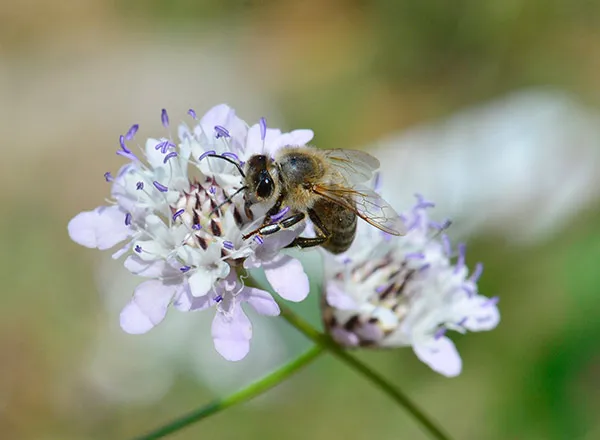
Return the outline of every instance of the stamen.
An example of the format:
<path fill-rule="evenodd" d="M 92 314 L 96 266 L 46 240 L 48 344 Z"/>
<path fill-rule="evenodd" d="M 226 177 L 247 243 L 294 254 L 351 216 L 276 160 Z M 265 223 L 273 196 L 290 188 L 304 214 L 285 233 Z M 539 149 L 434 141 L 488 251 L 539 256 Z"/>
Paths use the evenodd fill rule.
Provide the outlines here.
<path fill-rule="evenodd" d="M 376 287 L 376 290 L 375 288 L 376 293 L 380 294 L 384 291 L 386 290 L 387 286 L 383 285 Z"/>
<path fill-rule="evenodd" d="M 109 182 L 113 180 L 113 178 L 111 172 L 106 172 L 105 174 L 104 172 L 104 177 L 106 182 Z"/>
<path fill-rule="evenodd" d="M 116 153 L 116 154 L 124 157 L 132 161 L 139 161 L 139 160 L 135 154 L 129 151 L 118 150 Z"/>
<path fill-rule="evenodd" d="M 212 185 L 209 188 L 208 192 L 213 195 L 216 193 L 216 187 Z"/>
<path fill-rule="evenodd" d="M 430 268 L 431 266 L 431 264 L 429 263 L 424 264 L 420 269 L 419 267 L 419 272 L 424 272 Z"/>
<path fill-rule="evenodd" d="M 225 128 L 221 126 L 217 125 L 214 128 L 214 129 L 216 133 L 216 138 L 225 137 L 230 137 L 229 131 Z"/>
<path fill-rule="evenodd" d="M 178 269 L 183 273 L 189 272 L 188 271 L 192 268 L 189 266 L 183 266 Z"/>
<path fill-rule="evenodd" d="M 134 249 L 136 251 L 134 252 L 141 253 L 142 251 L 142 247 L 138 245 L 136 245 Z"/>
<path fill-rule="evenodd" d="M 168 127 L 169 125 L 169 118 L 166 109 L 162 109 L 161 112 L 161 121 L 164 127 Z"/>
<path fill-rule="evenodd" d="M 342 262 L 345 265 L 350 264 L 352 261 L 352 259 L 348 257 L 345 257 Z"/>
<path fill-rule="evenodd" d="M 444 336 L 447 330 L 445 327 L 441 327 L 435 332 L 434 337 L 434 339 L 438 340 Z"/>
<path fill-rule="evenodd" d="M 125 140 L 129 140 L 133 139 L 139 128 L 139 125 L 137 124 L 133 124 L 128 131 L 125 136 Z"/>
<path fill-rule="evenodd" d="M 130 213 L 127 213 L 125 217 L 125 225 L 128 226 L 131 224 L 131 219 L 132 217 Z"/>
<path fill-rule="evenodd" d="M 197 230 L 203 229 L 201 228 L 203 227 L 199 224 L 193 224 L 192 227 L 192 229 Z"/>
<path fill-rule="evenodd" d="M 253 239 L 257 244 L 262 245 L 264 243 L 264 239 L 259 235 L 255 235 Z"/>
<path fill-rule="evenodd" d="M 175 152 L 171 152 L 167 154 L 163 160 L 163 163 L 166 164 L 169 159 L 175 157 L 179 155 Z"/>
<path fill-rule="evenodd" d="M 230 241 L 224 241 L 223 244 L 224 247 L 229 250 L 234 250 L 235 248 L 234 244 Z"/>
<path fill-rule="evenodd" d="M 194 119 L 198 119 L 197 118 L 196 112 L 193 109 L 189 109 L 187 113 Z"/>
<path fill-rule="evenodd" d="M 479 261 L 476 265 L 474 270 L 473 273 L 469 279 L 474 283 L 476 283 L 479 279 L 481 277 L 483 270 L 483 264 L 480 262 Z"/>
<path fill-rule="evenodd" d="M 405 254 L 405 259 L 425 259 L 425 255 L 422 253 L 415 252 L 413 253 L 409 253 Z"/>
<path fill-rule="evenodd" d="M 442 237 L 442 242 L 444 253 L 449 257 L 452 253 L 452 249 L 450 240 L 447 234 L 442 234 L 441 239 Z"/>
<path fill-rule="evenodd" d="M 266 120 L 264 117 L 261 117 L 259 121 L 260 126 L 261 140 L 264 141 L 265 141 L 267 129 L 267 125 Z"/>
<path fill-rule="evenodd" d="M 220 303 L 223 299 L 224 298 L 220 295 L 217 295 L 214 299 L 214 300 L 216 303 Z"/>
<path fill-rule="evenodd" d="M 475 293 L 474 289 L 469 286 L 465 284 L 464 283 L 461 287 L 462 290 L 467 293 L 468 297 L 471 298 L 475 295 Z"/>
<path fill-rule="evenodd" d="M 214 150 L 211 150 L 207 151 L 200 156 L 199 155 L 198 161 L 202 161 L 207 156 L 216 154 L 216 151 Z"/>
<path fill-rule="evenodd" d="M 487 307 L 495 305 L 499 302 L 499 297 L 497 296 L 495 296 L 482 303 L 481 307 Z"/>
<path fill-rule="evenodd" d="M 464 267 L 465 261 L 466 245 L 463 243 L 459 243 L 458 246 L 458 258 L 454 273 L 457 273 Z"/>
<path fill-rule="evenodd" d="M 144 187 L 144 183 L 140 181 L 139 180 L 136 184 L 136 189 L 138 190 L 142 190 Z"/>
<path fill-rule="evenodd" d="M 172 217 L 173 221 L 174 221 L 186 211 L 184 209 L 180 209 L 174 213 Z"/>
<path fill-rule="evenodd" d="M 122 150 L 126 153 L 131 153 L 131 149 L 130 151 L 126 146 L 125 141 L 125 137 L 122 135 L 120 135 L 119 140 L 120 145 Z"/>
<path fill-rule="evenodd" d="M 277 222 L 283 218 L 290 210 L 289 206 L 286 206 L 279 212 L 273 215 L 271 218 L 272 221 Z"/>
<path fill-rule="evenodd" d="M 157 181 L 153 181 L 153 184 L 158 190 L 162 192 L 167 192 L 169 188 L 163 185 Z"/>
<path fill-rule="evenodd" d="M 168 149 L 168 148 L 172 147 L 173 148 L 177 146 L 169 140 L 165 140 L 165 141 L 160 142 L 155 146 L 155 150 L 159 150 L 160 149 L 163 154 L 166 154 Z"/>
<path fill-rule="evenodd" d="M 469 317 L 464 317 L 455 325 L 463 327 L 466 322 L 468 318 Z"/>
<path fill-rule="evenodd" d="M 423 209 L 432 207 L 436 207 L 434 203 L 426 200 L 422 195 L 417 193 L 415 196 L 417 199 L 417 203 L 414 208 L 415 209 Z"/>

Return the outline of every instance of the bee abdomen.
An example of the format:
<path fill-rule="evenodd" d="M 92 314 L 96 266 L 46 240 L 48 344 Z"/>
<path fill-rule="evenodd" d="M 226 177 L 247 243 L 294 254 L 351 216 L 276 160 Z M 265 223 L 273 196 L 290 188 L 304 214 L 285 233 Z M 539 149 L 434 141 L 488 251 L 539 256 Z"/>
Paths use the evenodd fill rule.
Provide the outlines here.
<path fill-rule="evenodd" d="M 326 249 L 331 253 L 338 254 L 347 250 L 351 245 L 354 240 L 356 234 L 357 220 L 356 216 L 352 211 L 345 210 L 329 225 L 330 229 L 330 235 L 329 240 L 322 245 Z"/>

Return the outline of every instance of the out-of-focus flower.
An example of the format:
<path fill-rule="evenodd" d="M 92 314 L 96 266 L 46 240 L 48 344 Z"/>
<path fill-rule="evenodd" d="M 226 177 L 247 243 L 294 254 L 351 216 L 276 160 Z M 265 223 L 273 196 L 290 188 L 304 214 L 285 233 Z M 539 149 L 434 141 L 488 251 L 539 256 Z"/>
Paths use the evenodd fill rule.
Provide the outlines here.
<path fill-rule="evenodd" d="M 454 233 L 458 235 L 487 232 L 502 233 L 510 240 L 527 243 L 550 237 L 567 224 L 600 195 L 600 119 L 597 111 L 584 105 L 565 92 L 543 89 L 531 89 L 511 93 L 507 96 L 457 113 L 445 120 L 413 128 L 377 141 L 371 152 L 381 160 L 381 173 L 386 177 L 382 189 L 382 196 L 395 206 L 407 206 L 416 190 L 428 194 L 446 214 L 455 221 Z"/>
<path fill-rule="evenodd" d="M 308 293 L 308 279 L 297 260 L 279 253 L 300 231 L 289 231 L 264 238 L 256 236 L 254 240 L 244 240 L 242 236 L 262 222 L 268 206 L 252 205 L 249 213 L 245 210 L 243 197 L 232 197 L 242 186 L 240 169 L 248 157 L 259 152 L 271 154 L 282 146 L 295 145 L 301 146 L 312 139 L 313 133 L 309 130 L 297 130 L 287 133 L 267 128 L 265 120 L 249 128 L 227 105 L 218 105 L 206 113 L 192 129 L 185 124 L 179 125 L 177 142 L 170 137 L 147 140 L 143 152 L 146 164 L 127 146 L 138 130 L 138 125 L 133 125 L 126 134 L 120 137 L 120 149 L 116 152 L 130 161 L 114 177 L 108 172 L 104 178 L 112 184 L 113 204 L 80 213 L 70 221 L 68 228 L 71 239 L 89 248 L 108 249 L 124 241 L 125 245 L 114 254 L 114 259 L 126 254 L 125 266 L 130 272 L 150 279 L 137 286 L 132 299 L 121 312 L 121 327 L 131 334 L 145 333 L 163 320 L 171 303 L 183 311 L 217 308 L 212 329 L 216 350 L 229 360 L 240 360 L 247 354 L 252 331 L 250 323 L 240 305 L 246 302 L 260 314 L 276 315 L 280 312 L 269 292 L 246 287 L 239 282 L 236 270 L 245 267 L 264 267 L 267 278 L 275 290 L 286 300 L 301 301 Z M 168 133 L 170 125 L 168 114 L 164 109 L 160 118 Z M 195 121 L 196 113 L 190 109 L 189 114 Z"/>
<path fill-rule="evenodd" d="M 426 210 L 434 205 L 418 195 L 418 201 L 412 210 L 403 214 L 408 230 L 407 236 L 395 238 L 367 225 L 359 225 L 357 238 L 347 253 L 336 257 L 327 256 L 324 292 L 324 321 L 326 329 L 339 344 L 350 347 L 365 346 L 388 347 L 411 346 L 417 356 L 434 370 L 446 376 L 457 376 L 461 371 L 462 361 L 453 343 L 445 334 L 448 329 L 460 332 L 490 330 L 499 323 L 499 312 L 496 306 L 497 298 L 487 298 L 478 294 L 476 284 L 483 267 L 479 263 L 470 275 L 465 263 L 465 246 L 460 244 L 455 254 L 444 231 L 448 226 L 430 220 Z"/>

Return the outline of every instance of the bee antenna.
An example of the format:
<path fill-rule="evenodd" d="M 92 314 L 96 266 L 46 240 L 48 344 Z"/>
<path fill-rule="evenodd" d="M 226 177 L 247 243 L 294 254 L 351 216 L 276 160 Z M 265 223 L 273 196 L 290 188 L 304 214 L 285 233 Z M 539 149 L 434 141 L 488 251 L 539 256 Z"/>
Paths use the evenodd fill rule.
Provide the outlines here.
<path fill-rule="evenodd" d="M 212 210 L 211 215 L 215 213 L 222 207 L 227 204 L 232 202 L 233 197 L 234 197 L 241 192 L 249 188 L 247 186 L 243 186 L 237 190 L 232 194 L 227 196 L 225 201 L 220 204 Z"/>
<path fill-rule="evenodd" d="M 206 157 L 212 157 L 219 158 L 228 162 L 234 165 L 238 170 L 243 178 L 245 178 L 246 177 L 244 172 L 243 169 L 239 163 L 232 159 L 228 157 L 220 155 L 214 154 L 207 154 Z"/>

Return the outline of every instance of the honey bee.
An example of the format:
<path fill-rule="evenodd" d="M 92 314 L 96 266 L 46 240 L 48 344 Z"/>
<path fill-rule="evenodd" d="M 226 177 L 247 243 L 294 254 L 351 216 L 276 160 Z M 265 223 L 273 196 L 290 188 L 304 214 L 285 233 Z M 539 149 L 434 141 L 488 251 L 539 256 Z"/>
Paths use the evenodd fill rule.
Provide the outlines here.
<path fill-rule="evenodd" d="M 365 185 L 373 176 L 380 164 L 376 158 L 365 152 L 345 149 L 320 150 L 313 147 L 284 147 L 277 151 L 273 159 L 261 154 L 251 156 L 245 165 L 242 173 L 247 207 L 257 203 L 273 204 L 266 214 L 265 219 L 261 226 L 244 236 L 245 240 L 257 234 L 261 236 L 273 234 L 283 229 L 287 229 L 309 218 L 314 226 L 316 237 L 298 237 L 288 246 L 304 248 L 321 246 L 333 254 L 342 253 L 350 247 L 355 237 L 358 217 L 379 229 L 393 235 L 404 235 L 406 231 L 404 223 L 394 209 L 373 190 Z"/>

